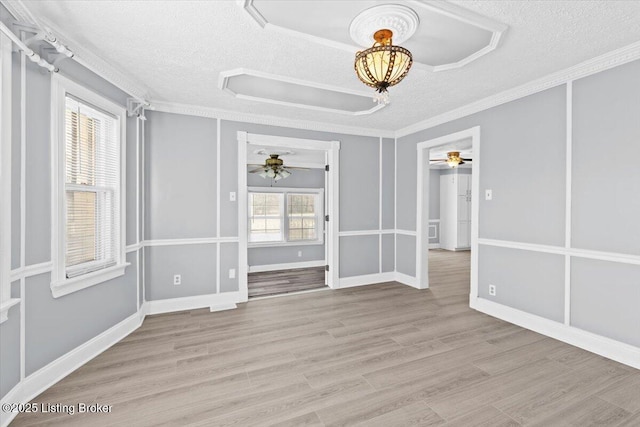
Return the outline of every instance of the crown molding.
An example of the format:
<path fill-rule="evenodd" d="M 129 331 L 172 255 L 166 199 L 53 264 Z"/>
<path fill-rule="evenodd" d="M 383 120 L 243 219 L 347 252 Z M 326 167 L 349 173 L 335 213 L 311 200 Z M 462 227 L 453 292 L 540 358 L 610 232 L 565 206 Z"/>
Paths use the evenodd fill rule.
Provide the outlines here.
<path fill-rule="evenodd" d="M 573 81 L 635 60 L 640 59 L 640 41 L 583 62 L 576 65 L 491 96 L 450 111 L 416 123 L 395 131 L 395 137 L 400 138 L 424 130 L 473 114 L 543 91 L 547 89 Z"/>
<path fill-rule="evenodd" d="M 395 136 L 395 132 L 391 130 L 377 129 L 339 125 L 323 122 L 288 119 L 280 117 L 237 112 L 209 107 L 150 100 L 150 107 L 146 110 L 221 119 L 224 120 L 249 123 L 316 131 L 331 133 L 378 137 L 392 138 Z"/>
<path fill-rule="evenodd" d="M 67 45 L 74 54 L 72 59 L 133 97 L 140 99 L 148 99 L 150 90 L 147 87 L 130 78 L 127 74 L 121 71 L 91 51 L 83 47 L 80 43 L 69 37 L 57 27 L 46 20 L 36 19 L 36 18 L 22 0 L 0 0 L 0 1 L 19 22 L 29 24 L 41 30 L 51 31 L 63 44 Z"/>
<path fill-rule="evenodd" d="M 0 2 L 9 12 L 17 21 L 33 25 L 37 25 L 36 21 L 32 14 L 20 0 L 0 0 Z"/>

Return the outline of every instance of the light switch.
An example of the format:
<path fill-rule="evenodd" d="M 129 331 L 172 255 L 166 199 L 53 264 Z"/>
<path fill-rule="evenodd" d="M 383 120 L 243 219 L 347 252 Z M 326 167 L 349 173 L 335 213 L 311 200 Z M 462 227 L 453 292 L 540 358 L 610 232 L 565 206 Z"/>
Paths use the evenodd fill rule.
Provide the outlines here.
<path fill-rule="evenodd" d="M 232 268 L 233 269 L 229 269 L 229 279 L 235 279 L 236 275 L 236 270 Z"/>
<path fill-rule="evenodd" d="M 232 202 L 235 202 L 236 200 L 236 192 L 230 192 L 229 200 Z"/>
<path fill-rule="evenodd" d="M 492 200 L 492 190 L 490 189 L 486 189 L 485 192 L 485 200 Z"/>

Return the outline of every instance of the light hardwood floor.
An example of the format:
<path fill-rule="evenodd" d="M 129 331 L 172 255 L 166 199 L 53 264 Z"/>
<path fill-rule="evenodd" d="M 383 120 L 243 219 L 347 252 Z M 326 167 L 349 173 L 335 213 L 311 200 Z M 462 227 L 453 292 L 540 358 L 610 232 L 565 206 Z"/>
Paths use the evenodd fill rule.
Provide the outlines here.
<path fill-rule="evenodd" d="M 307 268 L 251 273 L 248 276 L 248 292 L 249 298 L 276 295 L 317 289 L 328 288 L 325 284 L 325 271 L 324 267 Z"/>
<path fill-rule="evenodd" d="M 591 426 L 640 426 L 640 371 L 468 309 L 469 252 L 431 251 L 431 290 L 419 291 L 395 282 L 336 291 L 318 292 L 251 302 L 231 311 L 212 313 L 202 310 L 149 317 L 137 331 L 39 396 L 35 401 L 74 404 L 82 402 L 113 405 L 111 414 L 35 414 L 18 416 L 12 426 L 45 425 L 70 426 L 220 426 L 224 425 L 335 426 L 345 425 L 390 426 L 436 425 L 457 426 Z"/>

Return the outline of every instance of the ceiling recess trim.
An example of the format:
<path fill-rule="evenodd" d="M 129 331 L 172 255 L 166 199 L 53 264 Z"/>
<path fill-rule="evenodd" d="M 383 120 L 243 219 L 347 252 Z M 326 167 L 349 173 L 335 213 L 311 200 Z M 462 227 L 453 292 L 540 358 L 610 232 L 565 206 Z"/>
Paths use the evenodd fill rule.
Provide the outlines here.
<path fill-rule="evenodd" d="M 218 85 L 220 89 L 239 99 L 299 108 L 340 114 L 354 116 L 369 115 L 385 107 L 385 104 L 376 104 L 371 101 L 371 94 L 367 92 L 353 90 L 284 76 L 271 74 L 253 70 L 239 68 L 237 69 L 221 72 L 219 76 Z M 251 95 L 247 93 L 240 93 L 229 87 L 233 78 L 239 76 L 251 76 L 266 80 L 278 82 L 282 82 L 293 87 L 311 88 L 326 92 L 329 96 L 333 95 L 355 97 L 359 97 L 372 105 L 370 109 L 356 111 L 343 109 L 323 107 L 323 106 L 304 103 L 292 102 L 280 99 Z"/>
<path fill-rule="evenodd" d="M 434 72 L 460 68 L 489 53 L 497 48 L 502 37 L 509 27 L 507 25 L 462 7 L 443 0 L 408 0 L 403 4 L 417 10 L 421 8 L 444 15 L 488 31 L 492 33 L 491 39 L 487 45 L 466 57 L 454 63 L 432 66 L 419 62 L 414 61 L 414 66 L 423 67 Z M 254 5 L 254 0 L 237 0 L 237 4 L 262 28 L 274 30 L 285 34 L 294 36 L 327 46 L 340 49 L 352 53 L 361 50 L 361 46 L 348 44 L 283 27 L 269 22 Z"/>

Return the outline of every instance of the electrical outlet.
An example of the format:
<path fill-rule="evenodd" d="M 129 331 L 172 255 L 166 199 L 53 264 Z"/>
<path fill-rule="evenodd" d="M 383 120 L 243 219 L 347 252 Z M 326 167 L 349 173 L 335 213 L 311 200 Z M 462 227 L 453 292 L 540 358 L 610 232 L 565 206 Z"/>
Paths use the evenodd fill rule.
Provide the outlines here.
<path fill-rule="evenodd" d="M 302 251 L 298 251 L 298 257 L 302 257 Z"/>
<path fill-rule="evenodd" d="M 492 296 L 496 296 L 496 286 L 494 285 L 489 285 L 489 295 Z"/>
<path fill-rule="evenodd" d="M 181 285 L 181 275 L 179 274 L 175 274 L 173 278 L 173 284 L 176 285 Z"/>
<path fill-rule="evenodd" d="M 236 200 L 236 192 L 230 192 L 229 195 L 229 199 L 231 202 L 235 202 Z"/>
<path fill-rule="evenodd" d="M 486 189 L 485 192 L 485 200 L 492 200 L 492 190 L 490 189 Z"/>
<path fill-rule="evenodd" d="M 229 269 L 229 277 L 230 279 L 234 279 L 236 276 L 236 270 L 234 269 Z"/>

